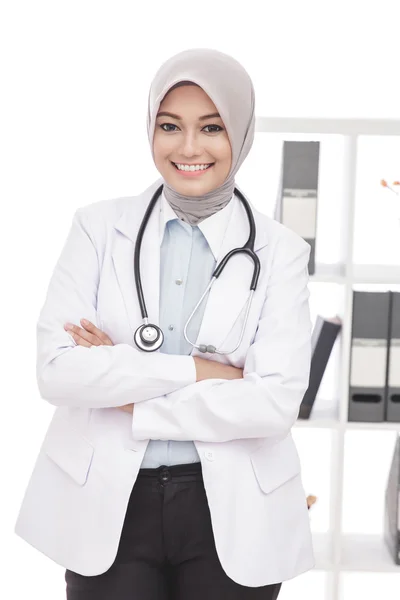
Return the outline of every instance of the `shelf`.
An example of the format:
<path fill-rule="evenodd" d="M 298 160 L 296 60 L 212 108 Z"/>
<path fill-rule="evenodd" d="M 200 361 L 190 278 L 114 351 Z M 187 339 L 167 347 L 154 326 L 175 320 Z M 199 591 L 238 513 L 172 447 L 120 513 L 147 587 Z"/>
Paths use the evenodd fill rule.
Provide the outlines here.
<path fill-rule="evenodd" d="M 400 565 L 395 564 L 390 553 L 385 544 L 382 535 L 350 534 L 342 534 L 341 559 L 339 566 L 339 571 L 364 572 L 391 572 L 400 573 Z M 334 568 L 332 557 L 332 549 L 333 545 L 332 536 L 327 533 L 312 533 L 313 545 L 315 560 L 315 570 L 332 571 Z"/>
<path fill-rule="evenodd" d="M 256 132 L 275 133 L 332 134 L 339 135 L 377 135 L 381 136 L 386 135 L 400 135 L 400 120 L 376 119 L 330 118 L 262 117 L 256 117 Z"/>
<path fill-rule="evenodd" d="M 343 534 L 342 539 L 342 548 L 340 570 L 345 571 L 395 572 L 400 574 L 400 566 L 395 564 L 383 540 L 383 536 L 379 535 L 347 534 Z"/>
<path fill-rule="evenodd" d="M 298 419 L 293 426 L 296 428 L 311 428 L 332 429 L 337 430 L 341 429 L 350 430 L 374 430 L 400 431 L 400 422 L 341 422 L 333 417 L 322 418 L 324 417 L 316 418 L 314 417 L 309 419 Z"/>
<path fill-rule="evenodd" d="M 389 257 L 359 254 L 355 261 L 354 246 L 354 229 L 359 217 L 355 210 L 360 168 L 368 169 L 364 154 L 369 142 L 386 143 L 389 155 L 382 163 L 382 176 L 393 171 L 393 178 L 397 178 L 395 158 L 390 162 L 391 157 L 398 155 L 398 140 L 388 136 L 400 136 L 400 120 L 364 119 L 267 118 L 259 117 L 256 121 L 256 131 L 266 133 L 258 136 L 266 144 L 270 142 L 277 146 L 285 139 L 322 140 L 327 149 L 324 159 L 337 160 L 339 170 L 336 190 L 321 187 L 321 210 L 317 220 L 320 227 L 321 239 L 329 252 L 318 248 L 318 227 L 317 232 L 314 274 L 309 274 L 309 285 L 313 303 L 312 309 L 331 316 L 337 314 L 343 323 L 332 369 L 316 399 L 309 419 L 298 419 L 294 424 L 294 436 L 307 453 L 301 460 L 311 462 L 309 478 L 318 481 L 318 496 L 328 501 L 321 509 L 326 510 L 323 522 L 318 511 L 309 514 L 311 526 L 323 528 L 328 520 L 329 533 L 313 533 L 316 579 L 322 578 L 326 583 L 324 593 L 309 591 L 310 600 L 340 600 L 349 593 L 344 589 L 343 580 L 361 572 L 361 580 L 368 573 L 400 573 L 400 565 L 396 565 L 382 535 L 341 533 L 344 513 L 344 500 L 354 503 L 353 513 L 360 517 L 360 531 L 366 531 L 366 525 L 372 520 L 371 505 L 360 503 L 346 493 L 349 480 L 348 465 L 349 447 L 353 441 L 371 445 L 371 460 L 387 451 L 382 461 L 382 470 L 388 470 L 392 454 L 390 438 L 400 431 L 400 422 L 347 422 L 348 387 L 351 374 L 353 289 L 400 290 L 400 243 L 396 236 L 395 222 L 390 223 L 394 236 L 388 230 Z M 386 484 L 378 461 L 380 481 L 377 497 L 382 501 Z M 366 140 L 359 136 L 385 136 L 386 140 Z M 370 222 L 366 217 L 367 234 L 375 225 L 373 215 Z M 390 261 L 394 264 L 370 264 L 374 259 L 380 262 Z M 379 445 L 375 452 L 376 438 L 386 438 Z M 319 255 L 323 259 L 337 261 L 333 263 L 318 262 Z M 330 232 L 328 239 L 324 238 L 323 229 Z M 368 474 L 372 471 L 367 464 L 363 466 Z M 374 183 L 378 186 L 380 177 L 374 176 Z M 319 441 L 321 453 L 314 451 Z M 358 445 L 354 443 L 354 452 L 358 453 Z M 289 597 L 298 598 L 296 592 Z M 318 476 L 321 468 L 324 477 Z M 391 579 L 382 575 L 379 579 Z"/>
<path fill-rule="evenodd" d="M 355 264 L 353 267 L 353 283 L 391 284 L 400 284 L 400 267 L 397 265 L 381 265 Z"/>
<path fill-rule="evenodd" d="M 400 267 L 397 265 L 369 265 L 357 264 L 353 266 L 353 274 L 350 280 L 352 284 L 373 284 L 400 285 Z M 346 283 L 345 268 L 344 264 L 316 264 L 315 273 L 310 275 L 309 279 L 310 283 L 334 283 L 342 285 Z"/>
<path fill-rule="evenodd" d="M 389 430 L 393 431 L 400 430 L 400 422 L 348 422 L 344 424 L 346 425 L 346 429 L 353 430 Z"/>
<path fill-rule="evenodd" d="M 340 263 L 334 264 L 317 263 L 315 266 L 315 273 L 310 276 L 310 282 L 335 283 L 340 284 L 344 284 L 346 280 L 345 275 L 345 265 Z"/>

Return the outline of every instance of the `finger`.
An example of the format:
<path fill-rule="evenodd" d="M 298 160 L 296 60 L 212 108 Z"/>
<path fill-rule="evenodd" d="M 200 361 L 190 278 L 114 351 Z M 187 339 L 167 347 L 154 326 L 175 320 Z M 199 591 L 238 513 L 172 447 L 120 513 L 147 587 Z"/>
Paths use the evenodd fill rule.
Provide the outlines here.
<path fill-rule="evenodd" d="M 118 406 L 117 408 L 125 412 L 129 412 L 129 405 L 121 405 L 123 406 Z"/>
<path fill-rule="evenodd" d="M 85 339 L 78 335 L 78 334 L 71 331 L 68 331 L 69 335 L 71 336 L 74 341 L 76 345 L 78 345 L 91 348 L 90 347 L 93 345 Z"/>
<path fill-rule="evenodd" d="M 88 332 L 84 329 L 76 325 L 69 323 L 67 323 L 64 327 L 65 330 L 72 335 L 72 334 L 77 335 L 81 338 L 89 343 L 89 347 L 93 345 L 98 346 L 102 345 L 102 342 L 94 335 Z M 73 339 L 75 339 L 73 335 Z"/>
<path fill-rule="evenodd" d="M 133 414 L 134 406 L 133 402 L 132 404 L 125 405 L 118 407 L 116 407 L 126 412 Z"/>
<path fill-rule="evenodd" d="M 81 319 L 81 323 L 83 328 L 93 335 L 97 337 L 101 342 L 104 345 L 113 345 L 113 343 L 109 337 L 100 329 L 97 327 L 91 322 L 85 319 Z"/>

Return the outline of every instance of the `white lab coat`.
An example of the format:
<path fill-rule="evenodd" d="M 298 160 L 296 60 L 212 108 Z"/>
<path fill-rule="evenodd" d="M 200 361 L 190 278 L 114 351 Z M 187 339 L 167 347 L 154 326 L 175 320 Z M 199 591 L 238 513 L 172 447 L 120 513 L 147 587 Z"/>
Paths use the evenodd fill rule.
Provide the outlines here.
<path fill-rule="evenodd" d="M 244 379 L 231 381 L 219 379 L 196 382 L 192 357 L 138 351 L 132 336 L 142 322 L 133 279 L 133 257 L 137 231 L 150 198 L 162 181 L 158 180 L 139 196 L 97 202 L 78 210 L 52 277 L 38 322 L 37 380 L 41 396 L 56 407 L 24 496 L 15 527 L 15 533 L 61 566 L 87 576 L 98 575 L 109 569 L 115 559 L 128 503 L 149 439 L 193 440 L 200 456 L 218 556 L 227 575 L 242 586 L 257 587 L 288 580 L 314 567 L 311 531 L 298 453 L 291 434 L 308 381 L 311 351 L 311 324 L 309 311 L 308 266 L 310 246 L 297 234 L 253 208 L 257 232 L 255 248 L 261 262 L 261 272 L 242 343 L 232 355 L 205 355 L 212 359 L 244 368 Z M 236 345 L 241 328 L 254 263 L 242 254 L 232 259 L 210 292 L 197 342 L 230 349 Z M 150 322 L 159 323 L 159 201 L 151 216 L 142 243 L 141 274 Z M 81 317 L 89 319 L 107 332 L 115 345 L 86 348 L 75 344 L 63 326 L 68 321 L 79 325 Z M 236 197 L 221 249 L 221 256 L 246 242 L 250 228 L 242 203 Z M 133 417 L 115 406 L 136 402 Z"/>

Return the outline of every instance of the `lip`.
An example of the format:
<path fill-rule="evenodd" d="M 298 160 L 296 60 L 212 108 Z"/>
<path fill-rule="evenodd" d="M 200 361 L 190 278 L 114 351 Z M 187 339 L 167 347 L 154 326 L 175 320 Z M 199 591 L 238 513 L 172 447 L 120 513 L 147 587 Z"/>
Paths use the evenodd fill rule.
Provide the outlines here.
<path fill-rule="evenodd" d="M 176 168 L 172 160 L 171 163 L 176 172 L 182 176 L 187 177 L 198 177 L 204 174 L 210 170 L 214 165 L 214 163 L 212 163 L 210 167 L 208 169 L 195 171 L 183 171 Z"/>

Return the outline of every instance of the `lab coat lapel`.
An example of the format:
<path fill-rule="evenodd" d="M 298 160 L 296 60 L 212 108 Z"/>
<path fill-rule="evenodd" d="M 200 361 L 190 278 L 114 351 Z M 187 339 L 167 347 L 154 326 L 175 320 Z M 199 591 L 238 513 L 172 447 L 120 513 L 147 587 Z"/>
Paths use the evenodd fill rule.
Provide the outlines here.
<path fill-rule="evenodd" d="M 136 290 L 134 274 L 134 254 L 137 235 L 146 209 L 151 199 L 151 195 L 147 194 L 133 200 L 131 207 L 123 213 L 115 225 L 116 233 L 112 257 L 118 283 L 125 303 L 126 313 L 133 335 L 138 327 L 142 324 L 142 318 Z M 159 324 L 159 307 L 160 255 L 159 230 L 160 201 L 158 201 L 151 214 L 143 236 L 140 254 L 140 270 L 143 292 L 148 315 L 149 323 Z"/>
<path fill-rule="evenodd" d="M 219 277 L 214 283 L 209 294 L 196 343 L 201 344 L 212 345 L 221 350 L 231 350 L 236 346 L 239 339 L 247 301 L 249 296 L 251 279 L 253 274 L 253 261 L 244 254 L 239 254 L 230 259 Z M 234 204 L 231 215 L 218 257 L 217 264 L 231 249 L 243 246 L 247 241 L 249 234 L 249 224 L 245 210 L 240 200 L 235 196 L 233 200 Z M 267 244 L 266 232 L 258 224 L 257 212 L 253 210 L 256 227 L 255 251 Z M 197 349 L 193 349 L 192 355 L 202 355 Z"/>

